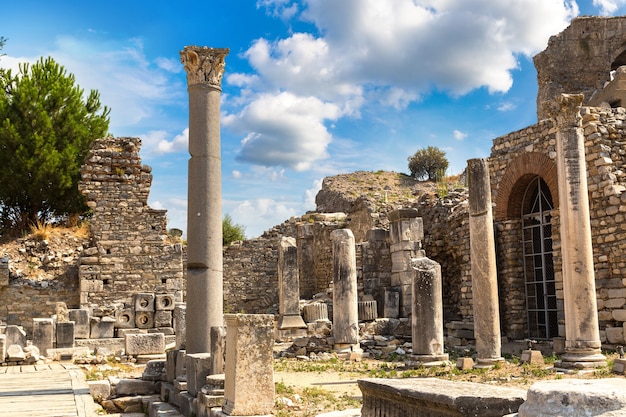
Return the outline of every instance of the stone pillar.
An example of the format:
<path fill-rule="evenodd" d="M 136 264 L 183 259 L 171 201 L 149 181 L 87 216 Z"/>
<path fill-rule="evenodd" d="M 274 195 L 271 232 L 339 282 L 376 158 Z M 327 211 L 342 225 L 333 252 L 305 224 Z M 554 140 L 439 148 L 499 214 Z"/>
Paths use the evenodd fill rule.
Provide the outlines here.
<path fill-rule="evenodd" d="M 340 352 L 359 352 L 358 302 L 355 241 L 352 231 L 348 229 L 339 229 L 331 232 L 331 238 L 333 249 L 333 324 L 334 350 Z"/>
<path fill-rule="evenodd" d="M 38 347 L 40 351 L 43 355 L 47 356 L 48 349 L 54 348 L 54 334 L 55 336 L 54 322 L 52 318 L 35 318 L 32 320 L 33 328 L 33 344 Z"/>
<path fill-rule="evenodd" d="M 491 193 L 488 165 L 486 159 L 470 159 L 468 163 L 470 246 L 474 327 L 477 355 L 477 367 L 489 366 L 496 362 L 505 360 L 501 357 L 501 340 L 497 275 Z"/>
<path fill-rule="evenodd" d="M 414 272 L 412 295 L 413 310 L 412 315 L 412 345 L 413 353 L 410 357 L 409 366 L 415 365 L 424 366 L 438 366 L 449 359 L 448 354 L 444 354 L 443 315 L 442 285 L 441 268 L 438 263 L 425 257 L 413 259 L 411 266 Z"/>
<path fill-rule="evenodd" d="M 580 117 L 579 110 L 584 96 L 562 94 L 557 105 L 550 107 L 551 116 L 556 122 L 557 166 L 559 189 L 559 208 L 565 319 L 565 353 L 561 358 L 560 367 L 571 368 L 601 367 L 606 365 L 606 357 L 601 353 L 591 233 L 583 130 L 580 126 Z"/>
<path fill-rule="evenodd" d="M 187 251 L 188 255 L 187 274 L 187 306 L 192 320 L 187 321 L 186 342 L 186 349 L 188 353 L 210 352 L 210 327 L 223 325 L 223 278 L 221 182 L 220 127 L 220 106 L 221 84 L 225 64 L 224 59 L 230 50 L 191 46 L 187 46 L 180 54 L 187 76 L 189 99 L 189 149 L 190 157 L 188 167 Z"/>
<path fill-rule="evenodd" d="M 313 323 L 319 320 L 327 321 L 329 320 L 328 313 L 328 308 L 325 302 L 318 302 L 316 303 L 308 304 L 303 307 L 304 318 L 307 323 Z"/>
<path fill-rule="evenodd" d="M 414 209 L 398 209 L 389 213 L 390 231 L 391 244 L 390 248 L 392 264 L 391 286 L 400 290 L 400 317 L 409 317 L 412 310 L 412 292 L 413 272 L 411 268 L 411 259 L 425 256 L 424 252 L 421 248 L 421 242 L 424 235 L 422 218 L 418 217 L 418 211 Z"/>
<path fill-rule="evenodd" d="M 211 328 L 211 370 L 212 374 L 223 374 L 224 372 L 225 349 L 226 333 L 226 326 L 216 326 Z"/>
<path fill-rule="evenodd" d="M 272 413 L 274 406 L 273 353 L 273 330 L 274 320 L 273 315 L 227 314 L 225 318 L 227 327 L 226 354 L 226 362 L 223 411 L 228 415 L 241 416 L 251 416 L 268 415 Z"/>
<path fill-rule="evenodd" d="M 173 320 L 175 336 L 175 349 L 185 349 L 186 343 L 186 303 L 176 303 L 174 311 Z"/>
<path fill-rule="evenodd" d="M 279 243 L 278 258 L 279 298 L 279 316 L 277 328 L 280 340 L 286 340 L 295 337 L 305 336 L 307 327 L 300 314 L 299 301 L 298 253 L 295 239 L 291 237 L 282 237 Z"/>
<path fill-rule="evenodd" d="M 7 257 L 3 257 L 1 258 L 0 259 L 0 288 L 5 287 L 9 285 L 9 258 Z"/>
<path fill-rule="evenodd" d="M 311 299 L 315 293 L 316 287 L 315 271 L 314 236 L 313 226 L 310 224 L 300 224 L 297 228 L 298 263 L 299 269 L 300 291 L 303 299 Z"/>

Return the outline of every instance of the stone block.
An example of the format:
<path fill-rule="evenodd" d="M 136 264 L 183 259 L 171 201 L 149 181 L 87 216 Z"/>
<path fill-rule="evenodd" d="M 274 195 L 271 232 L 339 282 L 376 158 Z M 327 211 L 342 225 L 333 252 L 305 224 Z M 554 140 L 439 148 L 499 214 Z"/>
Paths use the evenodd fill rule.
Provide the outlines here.
<path fill-rule="evenodd" d="M 92 317 L 90 320 L 91 329 L 90 332 L 90 339 L 106 339 L 114 337 L 114 331 L 115 319 L 110 317 Z"/>
<path fill-rule="evenodd" d="M 75 322 L 74 333 L 74 337 L 77 339 L 88 339 L 90 336 L 90 332 L 89 309 L 69 309 L 68 314 L 69 320 Z"/>
<path fill-rule="evenodd" d="M 88 383 L 90 394 L 97 402 L 107 399 L 111 396 L 111 383 L 107 380 L 99 380 L 97 381 L 88 381 Z"/>
<path fill-rule="evenodd" d="M 528 391 L 526 402 L 519 407 L 519 414 L 528 417 L 551 416 L 560 416 L 577 417 L 601 415 L 612 415 L 611 411 L 622 410 L 626 409 L 626 380 L 622 378 L 609 378 L 588 380 L 578 379 L 569 379 L 542 381 L 533 384 Z"/>
<path fill-rule="evenodd" d="M 185 416 L 189 416 L 198 415 L 195 411 L 193 406 L 195 397 L 191 395 L 187 392 L 181 392 L 179 395 L 179 406 L 181 414 Z"/>
<path fill-rule="evenodd" d="M 621 327 L 607 327 L 605 328 L 606 338 L 609 343 L 616 344 L 624 343 L 624 328 L 620 326 Z"/>
<path fill-rule="evenodd" d="M 135 313 L 133 309 L 127 308 L 125 309 L 120 309 L 115 312 L 115 317 L 116 321 L 115 326 L 118 329 L 128 329 L 135 328 Z"/>
<path fill-rule="evenodd" d="M 626 309 L 615 309 L 617 310 L 613 310 L 612 315 L 613 319 L 617 321 L 624 322 L 626 322 Z"/>
<path fill-rule="evenodd" d="M 125 335 L 125 351 L 127 355 L 141 355 L 160 354 L 165 352 L 165 336 L 161 333 L 149 333 L 147 334 L 129 334 Z"/>
<path fill-rule="evenodd" d="M 206 377 L 212 373 L 212 362 L 210 353 L 196 353 L 194 354 L 186 354 L 186 365 L 187 385 L 187 389 L 190 394 L 195 397 L 200 390 L 206 383 Z"/>
<path fill-rule="evenodd" d="M 615 358 L 613 366 L 613 370 L 612 368 L 613 373 L 622 374 L 626 374 L 626 359 L 622 358 Z"/>
<path fill-rule="evenodd" d="M 525 350 L 521 352 L 520 363 L 528 363 L 532 365 L 544 365 L 545 363 L 541 351 L 537 350 Z"/>
<path fill-rule="evenodd" d="M 19 345 L 25 347 L 27 343 L 27 338 L 25 332 L 21 326 L 13 325 L 7 325 L 4 333 L 6 336 L 6 340 L 7 346 L 15 345 Z"/>
<path fill-rule="evenodd" d="M 56 327 L 56 348 L 73 348 L 75 340 L 75 323 L 72 321 L 65 322 L 57 322 Z"/>
<path fill-rule="evenodd" d="M 33 328 L 33 337 L 32 341 L 34 345 L 38 347 L 40 351 L 43 355 L 47 355 L 47 350 L 54 348 L 55 325 L 52 318 L 35 318 L 32 320 Z"/>
<path fill-rule="evenodd" d="M 6 351 L 7 347 L 6 342 L 6 335 L 4 334 L 0 334 L 0 363 L 2 363 L 5 361 L 6 355 Z"/>
<path fill-rule="evenodd" d="M 359 301 L 357 306 L 358 310 L 358 317 L 359 321 L 372 321 L 377 319 L 377 303 L 374 299 L 369 301 Z"/>
<path fill-rule="evenodd" d="M 319 320 L 329 320 L 328 307 L 326 303 L 313 303 L 304 306 L 303 311 L 304 319 L 306 323 L 313 323 Z"/>
<path fill-rule="evenodd" d="M 141 312 L 155 312 L 155 295 L 152 293 L 136 293 L 135 296 L 135 302 L 134 304 L 136 313 Z"/>
<path fill-rule="evenodd" d="M 391 416 L 418 416 L 425 415 L 434 417 L 445 416 L 476 416 L 487 417 L 504 416 L 516 411 L 526 398 L 526 390 L 467 382 L 442 380 L 434 378 L 411 378 L 405 379 L 368 378 L 357 380 L 363 396 L 362 412 L 364 416 L 384 415 Z"/>
<path fill-rule="evenodd" d="M 121 329 L 117 328 L 116 333 L 118 338 L 123 338 L 128 334 L 147 334 L 149 330 L 145 329 L 131 328 L 125 329 Z"/>
<path fill-rule="evenodd" d="M 137 328 L 142 329 L 148 329 L 154 327 L 154 312 L 142 311 L 136 311 L 135 316 L 135 324 Z"/>
<path fill-rule="evenodd" d="M 157 383 L 152 381 L 144 381 L 140 379 L 120 379 L 115 386 L 115 391 L 117 396 L 148 395 L 158 393 L 157 387 Z"/>
<path fill-rule="evenodd" d="M 173 311 L 175 308 L 175 296 L 172 294 L 157 294 L 155 300 L 155 310 L 158 311 L 162 310 L 167 311 Z"/>
<path fill-rule="evenodd" d="M 172 311 L 170 310 L 157 310 L 154 314 L 154 327 L 170 327 L 172 324 Z"/>
<path fill-rule="evenodd" d="M 175 371 L 176 375 L 176 379 L 185 379 L 186 377 L 186 351 L 183 349 L 181 349 L 177 351 L 176 363 L 176 369 Z"/>
<path fill-rule="evenodd" d="M 458 357 L 456 363 L 456 367 L 461 370 L 465 370 L 472 369 L 474 366 L 474 362 L 472 358 L 468 357 Z"/>
<path fill-rule="evenodd" d="M 173 319 L 173 323 L 174 331 L 176 335 L 175 348 L 178 349 L 185 349 L 186 333 L 186 303 L 176 303 L 174 313 Z"/>
<path fill-rule="evenodd" d="M 400 294 L 398 290 L 393 289 L 385 289 L 384 295 L 383 306 L 383 317 L 388 318 L 398 318 L 400 309 Z"/>
<path fill-rule="evenodd" d="M 9 345 L 6 350 L 6 360 L 10 362 L 16 362 L 23 361 L 26 357 L 25 353 L 21 345 L 14 344 L 13 345 Z"/>
<path fill-rule="evenodd" d="M 165 371 L 166 365 L 166 360 L 151 360 L 147 362 L 141 378 L 144 380 L 155 381 L 165 381 L 166 379 Z"/>

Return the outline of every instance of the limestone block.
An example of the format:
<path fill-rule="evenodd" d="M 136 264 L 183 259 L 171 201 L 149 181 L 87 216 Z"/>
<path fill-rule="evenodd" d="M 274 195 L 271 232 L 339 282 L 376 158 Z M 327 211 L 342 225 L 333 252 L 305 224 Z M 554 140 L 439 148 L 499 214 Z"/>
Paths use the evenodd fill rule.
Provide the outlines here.
<path fill-rule="evenodd" d="M 461 370 L 465 370 L 472 369 L 474 366 L 474 362 L 472 358 L 468 357 L 458 357 L 456 363 L 456 367 Z"/>
<path fill-rule="evenodd" d="M 183 349 L 179 349 L 177 354 L 176 361 L 176 368 L 175 372 L 177 380 L 178 379 L 185 379 L 186 377 L 186 351 Z"/>
<path fill-rule="evenodd" d="M 532 365 L 544 365 L 545 363 L 541 351 L 537 350 L 525 350 L 521 352 L 520 363 L 528 363 Z"/>
<path fill-rule="evenodd" d="M 6 360 L 12 362 L 10 361 L 16 362 L 23 361 L 26 357 L 23 349 L 22 346 L 16 344 L 12 344 L 7 347 L 6 352 Z"/>
<path fill-rule="evenodd" d="M 191 395 L 187 392 L 181 392 L 179 395 L 179 403 L 180 413 L 184 416 L 191 416 L 195 413 L 193 405 L 195 397 Z"/>
<path fill-rule="evenodd" d="M 0 363 L 2 363 L 5 361 L 6 355 L 6 350 L 7 346 L 6 343 L 6 335 L 4 334 L 0 334 Z"/>
<path fill-rule="evenodd" d="M 377 319 L 377 303 L 374 299 L 369 301 L 359 301 L 357 306 L 358 308 L 358 317 L 359 321 L 372 321 Z"/>
<path fill-rule="evenodd" d="M 224 372 L 225 354 L 226 332 L 226 326 L 213 326 L 210 330 L 211 341 L 210 345 L 210 349 L 212 354 L 211 363 L 211 374 L 221 374 Z"/>
<path fill-rule="evenodd" d="M 154 314 L 154 327 L 171 327 L 172 325 L 172 311 L 170 310 L 157 310 Z"/>
<path fill-rule="evenodd" d="M 147 363 L 142 375 L 141 379 L 151 381 L 160 381 L 165 380 L 165 376 L 166 360 L 151 360 L 147 362 Z"/>
<path fill-rule="evenodd" d="M 166 380 L 171 384 L 173 384 L 176 377 L 176 359 L 178 354 L 178 350 L 168 350 L 166 353 L 166 370 L 165 368 L 166 376 Z"/>
<path fill-rule="evenodd" d="M 160 354 L 165 351 L 165 336 L 161 333 L 149 333 L 145 334 L 129 334 L 125 335 L 125 351 L 127 355 L 141 355 Z"/>
<path fill-rule="evenodd" d="M 140 379 L 120 379 L 115 386 L 115 391 L 117 396 L 145 395 L 149 395 L 157 393 L 157 384 L 152 381 L 144 381 Z"/>
<path fill-rule="evenodd" d="M 615 309 L 617 310 L 613 310 L 612 315 L 614 320 L 622 322 L 626 322 L 626 309 Z"/>
<path fill-rule="evenodd" d="M 616 358 L 614 361 L 613 369 L 613 373 L 624 374 L 626 374 L 626 359 L 620 358 Z"/>
<path fill-rule="evenodd" d="M 54 343 L 55 329 L 54 322 L 52 318 L 35 318 L 32 320 L 33 326 L 33 344 L 38 347 L 43 354 L 47 356 L 47 350 L 54 348 Z"/>
<path fill-rule="evenodd" d="M 400 294 L 399 290 L 386 288 L 384 292 L 383 309 L 383 317 L 388 318 L 398 318 L 400 309 Z"/>
<path fill-rule="evenodd" d="M 186 354 L 186 359 L 187 389 L 190 394 L 195 397 L 202 387 L 205 385 L 206 377 L 212 373 L 211 367 L 212 365 L 211 357 L 210 353 L 197 353 L 193 354 Z"/>
<path fill-rule="evenodd" d="M 626 409 L 626 380 L 622 378 L 609 378 L 592 380 L 570 379 L 541 381 L 532 385 L 528 391 L 526 402 L 519 407 L 519 417 L 558 416 L 579 417 L 604 414 L 613 411 Z"/>
<path fill-rule="evenodd" d="M 99 339 L 114 338 L 114 331 L 115 319 L 110 317 L 92 317 L 90 320 L 91 327 L 90 334 L 90 339 Z"/>
<path fill-rule="evenodd" d="M 144 312 L 155 312 L 155 295 L 151 293 L 136 293 L 135 296 L 135 313 Z"/>
<path fill-rule="evenodd" d="M 69 309 L 68 314 L 69 320 L 75 323 L 74 331 L 74 335 L 76 339 L 88 339 L 90 335 L 89 309 Z"/>
<path fill-rule="evenodd" d="M 223 410 L 230 415 L 259 415 L 270 414 L 274 407 L 273 354 L 273 315 L 233 314 L 226 314 L 225 319 L 227 325 L 226 358 L 226 376 L 224 390 L 225 395 Z"/>
<path fill-rule="evenodd" d="M 173 311 L 175 308 L 175 296 L 172 294 L 157 294 L 155 300 L 155 307 L 156 311 L 162 310 Z"/>
<path fill-rule="evenodd" d="M 624 343 L 624 328 L 622 327 L 606 327 L 605 331 L 606 333 L 606 338 L 609 343 L 617 344 Z"/>
<path fill-rule="evenodd" d="M 523 403 L 526 396 L 525 390 L 521 389 L 496 386 L 467 382 L 440 380 L 435 378 L 411 378 L 405 379 L 365 378 L 357 381 L 363 395 L 363 403 L 362 412 L 363 416 L 385 415 L 390 416 L 470 416 L 493 417 L 506 415 L 516 411 L 519 406 Z"/>
<path fill-rule="evenodd" d="M 145 329 L 132 328 L 124 329 L 119 329 L 119 328 L 116 330 L 116 334 L 118 338 L 123 338 L 128 334 L 147 334 L 149 330 Z"/>
<path fill-rule="evenodd" d="M 148 329 L 154 327 L 154 312 L 144 311 L 136 311 L 135 316 L 135 326 L 140 329 Z"/>
<path fill-rule="evenodd" d="M 176 336 L 175 349 L 185 349 L 186 315 L 186 303 L 176 303 L 174 311 L 173 319 L 173 323 L 174 331 Z"/>
<path fill-rule="evenodd" d="M 303 307 L 303 311 L 304 319 L 306 323 L 313 323 L 319 320 L 328 320 L 329 318 L 328 312 L 328 308 L 326 303 L 314 303 L 312 304 L 308 304 Z"/>
<path fill-rule="evenodd" d="M 19 345 L 25 347 L 27 343 L 27 339 L 26 334 L 22 327 L 15 325 L 7 325 L 5 330 L 6 340 L 7 346 L 10 346 L 14 344 Z"/>
<path fill-rule="evenodd" d="M 115 327 L 118 329 L 128 329 L 135 328 L 135 314 L 133 309 L 128 308 L 124 309 L 116 310 L 115 315 L 116 320 Z"/>
<path fill-rule="evenodd" d="M 111 386 L 109 380 L 99 380 L 97 381 L 88 381 L 88 383 L 90 394 L 95 400 L 99 402 L 105 399 L 108 399 L 111 395 Z"/>
<path fill-rule="evenodd" d="M 80 292 L 92 293 L 101 292 L 104 290 L 103 281 L 98 279 L 80 279 Z"/>
<path fill-rule="evenodd" d="M 68 321 L 66 322 L 57 322 L 56 327 L 56 348 L 73 348 L 75 339 L 75 323 L 72 321 Z"/>
<path fill-rule="evenodd" d="M 65 302 L 57 302 L 55 311 L 56 317 L 56 322 L 58 323 L 65 322 L 69 321 L 69 315 L 67 306 Z"/>

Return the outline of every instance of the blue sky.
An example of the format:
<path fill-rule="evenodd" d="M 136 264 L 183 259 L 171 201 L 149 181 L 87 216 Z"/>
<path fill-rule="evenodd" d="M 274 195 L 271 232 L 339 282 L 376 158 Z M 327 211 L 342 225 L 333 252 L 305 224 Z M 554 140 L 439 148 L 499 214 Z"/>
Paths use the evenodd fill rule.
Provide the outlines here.
<path fill-rule="evenodd" d="M 626 12 L 626 0 L 302 0 L 118 1 L 97 2 L 20 0 L 2 5 L 0 36 L 7 38 L 0 67 L 16 68 L 20 62 L 51 56 L 77 78 L 77 83 L 85 90 L 98 89 L 103 103 L 112 109 L 110 131 L 114 136 L 134 136 L 142 138 L 141 159 L 154 169 L 149 205 L 168 210 L 169 227 L 186 228 L 188 114 L 186 80 L 179 53 L 186 44 L 230 49 L 222 87 L 222 154 L 223 212 L 245 227 L 247 238 L 255 237 L 271 227 L 315 208 L 314 199 L 324 177 L 359 170 L 408 172 L 407 157 L 429 144 L 445 150 L 450 163 L 449 175 L 461 172 L 470 158 L 489 156 L 492 139 L 536 122 L 536 75 L 531 57 L 546 47 L 549 37 L 562 31 L 577 15 L 618 15 Z"/>

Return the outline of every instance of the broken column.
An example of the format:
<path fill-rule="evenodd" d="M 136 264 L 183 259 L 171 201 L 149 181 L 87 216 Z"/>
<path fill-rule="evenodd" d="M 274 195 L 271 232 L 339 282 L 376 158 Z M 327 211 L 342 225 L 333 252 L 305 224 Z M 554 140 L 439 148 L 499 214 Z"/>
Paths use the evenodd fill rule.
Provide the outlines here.
<path fill-rule="evenodd" d="M 412 259 L 411 266 L 414 272 L 412 295 L 413 310 L 412 315 L 412 348 L 413 352 L 407 364 L 411 366 L 434 366 L 441 365 L 450 358 L 444 352 L 443 317 L 442 282 L 441 268 L 438 263 L 426 257 Z"/>
<path fill-rule="evenodd" d="M 473 313 L 474 319 L 474 333 L 476 341 L 477 361 L 477 367 L 490 366 L 497 362 L 505 360 L 501 357 L 501 342 L 497 276 L 491 195 L 488 165 L 486 159 L 470 159 L 468 163 L 470 238 Z"/>
<path fill-rule="evenodd" d="M 224 399 L 222 411 L 228 415 L 237 416 L 252 416 L 269 415 L 273 412 L 275 391 L 273 376 L 273 315 L 229 314 L 225 317 L 227 328 Z"/>
<path fill-rule="evenodd" d="M 359 343 L 357 274 L 356 267 L 355 237 L 350 229 L 339 229 L 331 232 L 331 237 L 333 253 L 333 326 L 334 350 L 340 353 L 360 352 Z"/>
<path fill-rule="evenodd" d="M 188 188 L 187 247 L 188 258 L 187 271 L 187 307 L 193 320 L 187 320 L 186 341 L 186 349 L 188 353 L 210 352 L 210 327 L 223 325 L 223 278 L 221 182 L 220 127 L 220 105 L 221 83 L 225 65 L 224 59 L 230 50 L 193 46 L 187 46 L 180 54 L 187 76 L 189 99 L 189 141 Z"/>
<path fill-rule="evenodd" d="M 399 289 L 400 294 L 400 317 L 409 317 L 412 309 L 412 292 L 413 272 L 411 266 L 411 259 L 425 256 L 423 250 L 421 250 L 421 242 L 424 236 L 422 219 L 418 215 L 417 209 L 398 209 L 389 213 L 390 231 L 391 244 L 390 248 L 392 263 L 391 286 Z"/>
<path fill-rule="evenodd" d="M 305 336 L 307 327 L 300 314 L 299 303 L 298 253 L 295 239 L 291 237 L 282 237 L 279 243 L 278 258 L 279 300 L 279 317 L 277 326 L 280 340 L 286 340 L 295 337 Z"/>
<path fill-rule="evenodd" d="M 557 166 L 559 189 L 559 205 L 565 320 L 565 353 L 561 358 L 560 366 L 566 368 L 582 368 L 606 366 L 606 358 L 601 352 L 596 294 L 587 182 L 584 137 L 580 122 L 579 110 L 584 96 L 562 94 L 556 105 L 547 106 L 556 125 L 557 159 Z"/>

